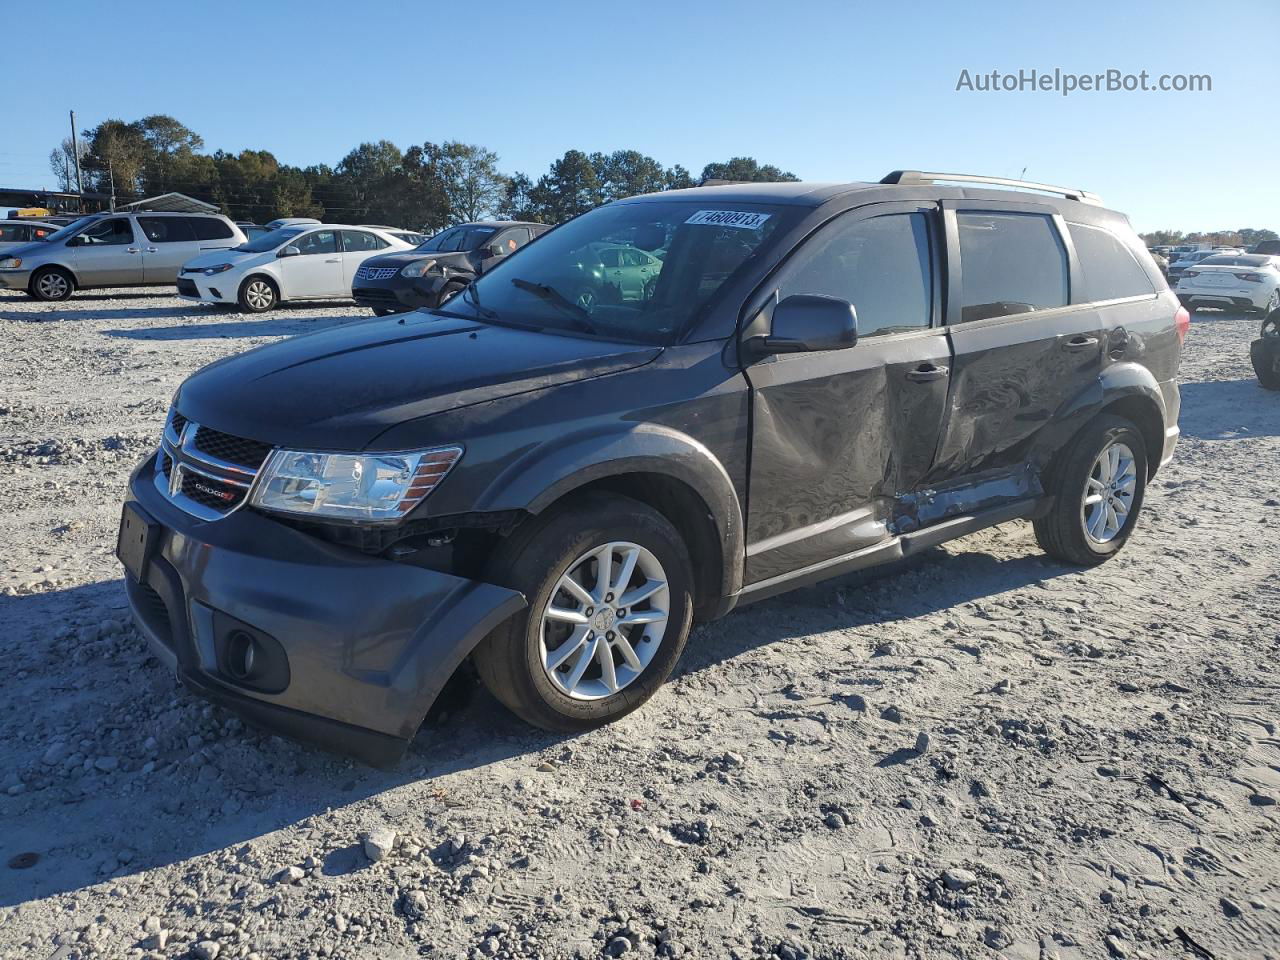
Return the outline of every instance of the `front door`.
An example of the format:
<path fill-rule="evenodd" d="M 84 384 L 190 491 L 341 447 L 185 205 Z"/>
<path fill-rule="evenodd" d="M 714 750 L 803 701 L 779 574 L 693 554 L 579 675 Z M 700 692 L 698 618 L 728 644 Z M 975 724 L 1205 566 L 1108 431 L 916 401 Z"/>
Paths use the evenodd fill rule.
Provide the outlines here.
<path fill-rule="evenodd" d="M 288 299 L 350 296 L 350 289 L 343 274 L 342 256 L 338 244 L 337 231 L 328 229 L 312 231 L 300 237 L 292 243 L 300 250 L 300 255 L 282 258 L 277 261 L 282 280 L 283 296 Z"/>
<path fill-rule="evenodd" d="M 1038 493 L 1026 468 L 1041 430 L 1056 422 L 1058 410 L 1096 381 L 1102 369 L 1106 337 L 1101 311 L 1088 306 L 1070 306 L 1073 271 L 1061 220 L 1051 209 L 1028 204 L 963 204 L 945 200 L 945 217 L 952 260 L 948 331 L 954 355 L 947 420 L 929 481 L 933 487 L 961 486 L 973 491 L 973 505 L 951 499 L 953 507 L 964 509 L 995 499 L 1020 499 Z"/>
<path fill-rule="evenodd" d="M 119 216 L 96 221 L 71 240 L 74 244 L 72 260 L 79 285 L 83 287 L 100 286 L 123 286 L 143 283 L 145 257 L 142 243 L 135 237 L 133 225 L 129 217 Z"/>
<path fill-rule="evenodd" d="M 777 356 L 746 368 L 753 395 L 752 442 L 748 501 L 746 583 L 755 583 L 869 547 L 898 534 L 902 497 L 914 490 L 930 467 L 944 415 L 950 354 L 945 334 L 939 329 L 941 290 L 936 263 L 941 233 L 934 204 L 897 203 L 872 205 L 840 216 L 808 239 L 782 269 L 775 303 L 797 293 L 831 296 L 854 303 L 860 335 L 852 349 Z"/>

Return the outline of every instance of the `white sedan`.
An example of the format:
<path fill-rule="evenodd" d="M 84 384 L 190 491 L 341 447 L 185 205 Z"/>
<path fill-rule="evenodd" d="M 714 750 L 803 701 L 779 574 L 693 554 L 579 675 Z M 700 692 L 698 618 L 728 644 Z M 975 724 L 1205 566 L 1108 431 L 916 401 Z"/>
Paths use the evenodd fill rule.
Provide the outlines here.
<path fill-rule="evenodd" d="M 1184 305 L 1190 309 L 1205 307 L 1253 310 L 1268 313 L 1280 307 L 1280 257 L 1264 255 L 1247 254 L 1214 256 L 1204 259 L 1183 273 L 1176 286 L 1176 294 Z"/>
<path fill-rule="evenodd" d="M 188 300 L 240 306 L 244 311 L 256 313 L 272 309 L 279 303 L 290 300 L 351 298 L 354 274 L 365 260 L 381 253 L 413 249 L 412 245 L 381 229 L 329 224 L 296 224 L 283 227 L 235 248 L 205 254 L 184 264 L 177 277 L 178 295 Z"/>

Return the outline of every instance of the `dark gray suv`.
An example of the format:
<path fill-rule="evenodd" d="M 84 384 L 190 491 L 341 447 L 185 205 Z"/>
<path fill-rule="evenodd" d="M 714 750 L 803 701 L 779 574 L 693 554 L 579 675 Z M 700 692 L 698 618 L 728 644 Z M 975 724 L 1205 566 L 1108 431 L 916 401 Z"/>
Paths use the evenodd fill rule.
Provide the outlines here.
<path fill-rule="evenodd" d="M 440 308 L 344 326 L 260 348 L 200 370 L 177 391 L 159 449 L 133 475 L 117 545 L 136 619 L 160 656 L 192 687 L 266 725 L 381 763 L 399 757 L 445 682 L 467 657 L 499 700 L 533 724 L 567 732 L 617 719 L 656 692 L 680 658 L 691 624 L 792 588 L 899 558 L 1005 520 L 1030 519 L 1041 547 L 1059 561 L 1090 566 L 1113 556 L 1136 529 L 1146 483 L 1171 456 L 1178 436 L 1178 366 L 1189 319 L 1126 220 L 1083 191 L 983 178 L 898 171 L 878 183 L 725 185 L 631 198 L 588 212 L 507 257 Z M 573 292 L 599 249 L 641 250 L 657 275 L 632 295 L 581 300 Z"/>

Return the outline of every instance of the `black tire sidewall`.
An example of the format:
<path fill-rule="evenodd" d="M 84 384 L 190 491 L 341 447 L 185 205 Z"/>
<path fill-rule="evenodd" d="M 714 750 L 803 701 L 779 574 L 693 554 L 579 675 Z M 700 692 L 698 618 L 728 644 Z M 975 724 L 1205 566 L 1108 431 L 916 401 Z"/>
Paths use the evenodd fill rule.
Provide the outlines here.
<path fill-rule="evenodd" d="M 511 658 L 520 666 L 510 676 L 518 705 L 509 703 L 525 718 L 544 728 L 566 730 L 586 729 L 618 719 L 643 704 L 662 686 L 680 658 L 691 626 L 693 574 L 687 550 L 672 524 L 650 507 L 625 497 L 591 497 L 549 519 L 526 543 L 512 543 L 514 555 L 496 573 L 500 581 L 524 593 L 530 605 L 490 639 L 500 645 L 490 653 Z M 638 543 L 654 553 L 667 576 L 670 604 L 667 631 L 654 658 L 637 679 L 612 697 L 591 701 L 574 700 L 559 691 L 544 672 L 539 648 L 541 613 L 562 573 L 584 553 L 613 539 Z"/>
<path fill-rule="evenodd" d="M 1118 552 L 1125 544 L 1136 524 L 1144 502 L 1148 465 L 1146 446 L 1141 434 L 1133 424 L 1119 418 L 1108 417 L 1099 420 L 1077 446 L 1076 455 L 1066 467 L 1056 509 L 1070 511 L 1071 525 L 1068 529 L 1074 533 L 1072 545 L 1101 560 Z M 1133 502 L 1124 524 L 1116 536 L 1106 543 L 1099 543 L 1087 535 L 1081 515 L 1083 499 L 1095 461 L 1104 448 L 1117 441 L 1127 445 L 1135 456 L 1136 480 Z"/>

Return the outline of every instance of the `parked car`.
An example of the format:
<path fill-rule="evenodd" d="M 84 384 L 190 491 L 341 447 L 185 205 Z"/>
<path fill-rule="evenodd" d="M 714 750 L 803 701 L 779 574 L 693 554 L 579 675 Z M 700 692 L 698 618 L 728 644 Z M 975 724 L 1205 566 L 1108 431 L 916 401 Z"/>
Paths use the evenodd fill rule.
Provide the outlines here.
<path fill-rule="evenodd" d="M 284 218 L 278 218 L 267 223 L 266 226 L 269 230 L 274 230 L 289 226 L 296 226 L 317 225 L 322 222 L 316 218 L 296 217 L 288 217 Z"/>
<path fill-rule="evenodd" d="M 272 228 L 262 225 L 238 222 L 237 224 L 245 235 L 248 241 L 253 241 L 271 232 Z"/>
<path fill-rule="evenodd" d="M 0 252 L 6 252 L 16 247 L 35 241 L 43 241 L 57 231 L 59 227 L 42 221 L 20 220 L 2 220 L 0 224 Z"/>
<path fill-rule="evenodd" d="M 1172 284 L 1177 282 L 1186 270 L 1190 269 L 1207 258 L 1220 255 L 1218 251 L 1210 249 L 1202 249 L 1185 253 L 1170 263 L 1167 273 L 1168 280 Z"/>
<path fill-rule="evenodd" d="M 439 305 L 462 289 L 478 275 L 551 228 L 544 224 L 509 221 L 486 221 L 463 224 L 446 229 L 408 252 L 390 253 L 368 260 L 352 282 L 352 294 L 358 303 L 371 309 L 377 315 Z"/>
<path fill-rule="evenodd" d="M 408 250 L 410 245 L 380 230 L 337 224 L 285 226 L 228 251 L 198 257 L 183 265 L 177 280 L 178 295 L 186 299 L 226 305 L 238 305 L 244 311 L 255 313 L 272 309 L 281 302 L 293 300 L 351 298 L 353 277 L 361 264 L 381 251 Z"/>
<path fill-rule="evenodd" d="M 182 263 L 204 252 L 228 249 L 246 241 L 239 227 L 222 215 L 143 212 L 88 215 L 38 241 L 6 251 L 0 259 L 0 288 L 26 291 L 39 300 L 59 301 L 68 299 L 77 289 L 173 284 Z"/>
<path fill-rule="evenodd" d="M 1169 267 L 1169 262 L 1164 256 L 1152 250 L 1151 255 L 1153 261 L 1167 280 Z"/>
<path fill-rule="evenodd" d="M 1183 272 L 1176 289 L 1179 300 L 1191 310 L 1208 307 L 1228 309 L 1241 309 L 1268 313 L 1280 307 L 1280 257 L 1261 255 L 1222 255 L 1208 257 Z"/>
<path fill-rule="evenodd" d="M 1260 384 L 1267 390 L 1280 390 L 1280 310 L 1273 310 L 1264 318 L 1259 337 L 1251 343 L 1251 361 Z"/>
<path fill-rule="evenodd" d="M 123 510 L 118 550 L 135 619 L 157 655 L 192 688 L 269 726 L 383 764 L 399 757 L 446 681 L 468 656 L 496 698 L 533 725 L 578 731 L 624 716 L 654 694 L 678 662 L 692 624 L 795 587 L 904 557 L 996 523 L 1029 518 L 1039 543 L 1055 561 L 1093 566 L 1117 554 L 1137 526 L 1146 484 L 1171 457 L 1178 437 L 1177 371 L 1189 319 L 1125 219 L 1083 192 L 1027 183 L 1042 193 L 1016 192 L 1017 181 L 896 171 L 879 184 L 756 183 L 673 191 L 609 203 L 566 223 L 484 272 L 440 310 L 343 326 L 270 344 L 199 370 L 177 390 L 159 449 L 136 468 Z M 589 245 L 615 246 L 623 236 L 640 251 L 669 246 L 653 296 L 581 305 L 556 285 Z"/>
<path fill-rule="evenodd" d="M 418 246 L 429 239 L 429 235 L 397 227 L 372 224 L 361 224 L 360 226 L 384 231 L 414 246 Z"/>
<path fill-rule="evenodd" d="M 1248 251 L 1252 254 L 1273 255 L 1280 255 L 1280 240 L 1265 240 L 1257 243 Z"/>

